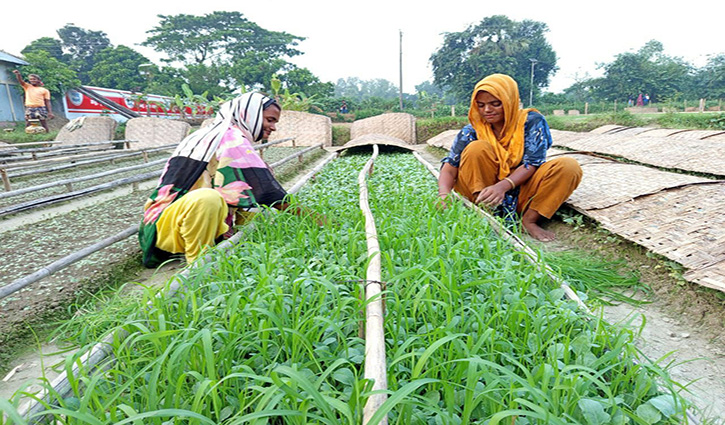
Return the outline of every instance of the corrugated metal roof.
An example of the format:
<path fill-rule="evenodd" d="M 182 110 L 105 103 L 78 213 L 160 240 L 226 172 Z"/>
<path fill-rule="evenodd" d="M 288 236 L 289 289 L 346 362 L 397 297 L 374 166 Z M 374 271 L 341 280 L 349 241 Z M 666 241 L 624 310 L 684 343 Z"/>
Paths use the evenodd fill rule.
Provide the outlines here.
<path fill-rule="evenodd" d="M 20 65 L 29 65 L 29 63 L 19 58 L 0 50 L 0 61 L 7 62 Z"/>

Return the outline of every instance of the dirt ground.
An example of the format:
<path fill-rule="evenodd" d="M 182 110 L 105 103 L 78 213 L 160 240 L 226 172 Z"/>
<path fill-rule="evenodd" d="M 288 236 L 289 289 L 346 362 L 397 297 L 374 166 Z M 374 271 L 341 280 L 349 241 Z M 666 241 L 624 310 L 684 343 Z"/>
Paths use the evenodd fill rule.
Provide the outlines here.
<path fill-rule="evenodd" d="M 670 375 L 693 393 L 688 397 L 700 410 L 698 418 L 710 418 L 707 424 L 725 424 L 725 360 L 725 295 L 684 282 L 676 271 L 661 259 L 649 255 L 645 249 L 611 235 L 591 224 L 573 226 L 555 218 L 545 226 L 559 236 L 556 242 L 544 246 L 527 238 L 533 247 L 545 250 L 579 249 L 614 258 L 624 259 L 631 268 L 639 273 L 643 282 L 652 288 L 652 294 L 647 297 L 650 303 L 637 307 L 625 304 L 604 308 L 604 316 L 611 322 L 638 329 L 645 323 L 636 343 L 643 355 L 663 365 L 670 365 Z M 17 388 L 29 379 L 40 376 L 43 367 L 51 380 L 55 373 L 48 365 L 59 361 L 64 356 L 55 345 L 45 345 L 41 350 L 45 353 L 55 353 L 41 363 L 37 348 L 29 348 L 8 361 L 5 368 L 0 367 L 0 398 L 9 398 Z M 126 277 L 140 282 L 161 281 L 179 270 L 178 262 L 157 273 L 132 267 L 125 270 Z M 2 343 L 2 325 L 23 326 L 23 321 L 9 320 L 8 311 L 0 309 L 0 343 Z M 52 293 L 50 298 L 44 298 L 56 311 L 63 310 L 72 297 L 54 299 Z M 73 287 L 73 280 L 66 279 L 63 291 L 71 295 L 90 288 Z M 420 146 L 419 151 L 431 163 L 437 163 L 438 155 Z M 37 315 L 34 307 L 13 310 L 13 314 Z M 133 247 L 125 254 L 118 254 L 117 258 L 132 258 Z M 25 338 L 32 338 L 32 333 L 24 332 Z M 76 275 L 85 276 L 81 267 Z M 48 316 L 62 318 L 62 313 Z M 307 171 L 302 168 L 297 175 Z M 289 181 L 297 180 L 292 176 Z"/>

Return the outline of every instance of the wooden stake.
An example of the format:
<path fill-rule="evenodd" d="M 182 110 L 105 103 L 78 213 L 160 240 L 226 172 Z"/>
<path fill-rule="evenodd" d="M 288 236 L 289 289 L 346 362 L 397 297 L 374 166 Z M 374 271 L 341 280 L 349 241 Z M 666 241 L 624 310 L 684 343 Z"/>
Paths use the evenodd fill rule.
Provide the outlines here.
<path fill-rule="evenodd" d="M 8 192 L 12 190 L 9 178 L 6 170 L 3 168 L 4 169 L 0 169 L 0 175 L 2 179 L 4 187 L 6 192 Z"/>

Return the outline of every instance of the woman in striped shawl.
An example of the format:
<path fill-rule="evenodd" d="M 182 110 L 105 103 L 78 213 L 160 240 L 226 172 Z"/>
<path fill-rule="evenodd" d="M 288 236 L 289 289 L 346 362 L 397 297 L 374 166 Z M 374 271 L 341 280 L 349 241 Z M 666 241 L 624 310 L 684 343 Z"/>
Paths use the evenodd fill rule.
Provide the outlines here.
<path fill-rule="evenodd" d="M 280 116 L 281 108 L 275 100 L 258 93 L 246 93 L 222 105 L 212 125 L 201 129 L 188 136 L 182 141 L 166 164 L 158 185 L 145 204 L 143 221 L 139 233 L 139 240 L 143 253 L 143 262 L 146 267 L 155 267 L 172 255 L 183 253 L 189 263 L 195 260 L 205 246 L 213 245 L 220 236 L 230 236 L 236 213 L 255 206 L 263 205 L 272 206 L 280 210 L 286 210 L 290 206 L 285 201 L 286 192 L 275 179 L 268 167 L 253 148 L 252 143 L 267 138 L 275 128 Z M 300 213 L 300 209 L 294 209 L 294 213 Z"/>

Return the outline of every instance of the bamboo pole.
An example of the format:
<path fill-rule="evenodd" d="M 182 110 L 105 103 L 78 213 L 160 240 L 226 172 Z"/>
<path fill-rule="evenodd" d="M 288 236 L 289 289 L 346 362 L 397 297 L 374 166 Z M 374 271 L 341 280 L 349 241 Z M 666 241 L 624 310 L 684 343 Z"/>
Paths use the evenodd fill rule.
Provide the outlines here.
<path fill-rule="evenodd" d="M 62 194 L 29 201 L 22 203 L 9 206 L 0 210 L 0 217 L 19 212 L 70 200 L 89 194 L 140 181 L 148 180 L 160 176 L 163 171 L 156 171 L 112 181 L 72 192 Z"/>
<path fill-rule="evenodd" d="M 161 159 L 151 162 L 133 166 L 116 169 L 70 179 L 59 180 L 54 182 L 38 185 L 6 192 L 0 194 L 0 199 L 7 198 L 37 191 L 58 186 L 67 185 L 95 179 L 121 173 L 149 167 L 156 165 L 160 165 L 166 162 L 166 159 Z"/>
<path fill-rule="evenodd" d="M 374 382 L 372 389 L 377 392 L 369 397 L 364 407 L 363 420 L 363 425 L 372 425 L 369 420 L 386 400 L 388 395 L 383 392 L 387 389 L 387 380 L 384 329 L 384 310 L 382 296 L 382 283 L 380 250 L 374 218 L 369 204 L 366 175 L 371 174 L 375 159 L 378 155 L 378 144 L 373 146 L 373 154 L 359 174 L 358 179 L 360 194 L 360 207 L 365 218 L 365 228 L 369 261 L 366 273 L 366 282 L 364 286 L 366 304 L 365 325 L 365 354 L 364 377 Z M 379 423 L 384 425 L 388 423 L 386 416 Z"/>
<path fill-rule="evenodd" d="M 43 268 L 31 274 L 16 280 L 7 285 L 0 288 L 0 299 L 4 298 L 26 287 L 31 284 L 51 275 L 56 272 L 102 249 L 128 237 L 138 232 L 139 226 L 135 225 L 115 235 L 58 260 Z"/>
<path fill-rule="evenodd" d="M 302 150 L 282 159 L 282 160 L 276 162 L 270 165 L 270 168 L 275 168 L 280 166 L 296 158 L 300 157 L 304 154 L 313 150 L 323 148 L 323 144 L 322 143 L 312 146 Z"/>
<path fill-rule="evenodd" d="M 145 152 L 154 152 L 168 150 L 173 146 L 169 145 L 169 146 L 148 149 L 141 151 L 108 156 L 85 161 L 77 161 L 77 159 L 71 158 L 66 158 L 63 160 L 76 161 L 69 164 L 66 164 L 55 167 L 48 167 L 44 165 L 36 165 L 20 167 L 6 167 L 5 169 L 9 171 L 19 171 L 8 176 L 14 178 L 49 172 L 59 171 L 80 166 L 87 165 L 109 161 L 114 161 L 141 155 L 143 156 Z"/>
<path fill-rule="evenodd" d="M 101 341 L 93 346 L 87 353 L 83 355 L 75 362 L 71 371 L 71 376 L 75 377 L 80 369 L 89 370 L 95 370 L 101 368 L 104 364 L 110 364 L 114 358 L 108 358 L 111 354 L 111 344 L 117 340 L 123 340 L 128 335 L 127 331 L 120 329 L 106 337 Z M 48 415 L 38 415 L 46 409 L 46 405 L 50 403 L 50 398 L 46 389 L 42 394 L 33 398 L 19 408 L 18 413 L 27 420 L 29 424 L 46 423 L 49 419 Z M 185 276 L 192 270 L 211 260 L 212 253 L 207 251 L 201 258 L 190 265 L 177 275 L 162 295 L 168 298 L 175 296 Z M 72 393 L 68 372 L 65 370 L 51 382 L 52 391 L 63 399 Z M 304 176 L 290 189 L 289 193 L 295 193 L 326 165 L 337 157 L 338 153 L 333 153 L 310 172 Z M 254 228 L 249 224 L 248 227 L 238 232 L 229 239 L 217 245 L 214 249 L 225 251 L 241 241 L 243 236 Z"/>
<path fill-rule="evenodd" d="M 536 266 L 563 289 L 567 297 L 577 303 L 582 310 L 593 316 L 592 311 L 581 300 L 578 296 L 564 280 L 554 274 L 553 270 L 546 264 L 542 262 L 536 252 L 526 245 L 524 241 L 499 223 L 494 217 L 454 191 L 452 193 L 468 207 L 472 209 L 485 218 L 497 234 L 505 240 L 524 253 L 527 260 Z M 436 179 L 439 177 L 439 172 L 417 152 L 412 153 L 429 171 Z"/>
<path fill-rule="evenodd" d="M 30 144 L 37 144 L 39 143 L 56 145 L 54 146 L 47 146 L 35 148 L 17 148 L 18 146 L 27 145 L 27 143 L 21 144 L 14 144 L 0 147 L 0 154 L 4 154 L 9 153 L 13 154 L 20 153 L 41 152 L 45 152 L 59 150 L 63 150 L 82 147 L 114 145 L 114 150 L 116 145 L 128 146 L 132 143 L 138 143 L 138 140 L 130 140 L 122 139 L 120 140 L 115 140 L 69 144 L 65 142 L 39 142 L 35 143 L 31 142 Z"/>

